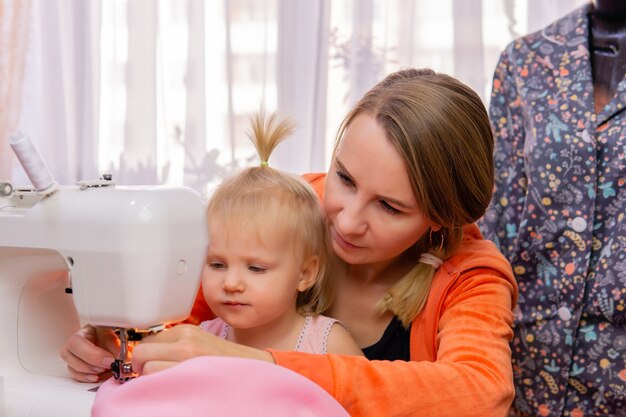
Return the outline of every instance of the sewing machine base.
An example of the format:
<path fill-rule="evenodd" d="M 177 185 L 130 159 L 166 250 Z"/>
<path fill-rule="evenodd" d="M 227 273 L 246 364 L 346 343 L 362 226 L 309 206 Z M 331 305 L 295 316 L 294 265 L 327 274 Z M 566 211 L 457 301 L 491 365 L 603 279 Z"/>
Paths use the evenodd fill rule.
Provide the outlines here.
<path fill-rule="evenodd" d="M 4 392 L 0 395 L 0 417 L 89 417 L 91 413 L 91 408 L 95 395 L 94 389 L 100 384 L 89 384 L 76 382 L 68 378 L 37 375 L 25 376 L 3 377 Z M 4 405 L 1 400 L 4 396 Z"/>

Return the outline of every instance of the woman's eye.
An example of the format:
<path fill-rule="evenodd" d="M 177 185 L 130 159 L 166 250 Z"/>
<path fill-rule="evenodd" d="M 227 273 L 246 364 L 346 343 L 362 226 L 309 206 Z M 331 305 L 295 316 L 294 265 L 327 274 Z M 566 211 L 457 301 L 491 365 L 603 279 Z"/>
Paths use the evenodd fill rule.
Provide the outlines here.
<path fill-rule="evenodd" d="M 380 200 L 380 204 L 383 209 L 388 212 L 392 214 L 398 214 L 402 213 L 401 211 L 395 208 L 385 201 L 384 200 Z"/>
<path fill-rule="evenodd" d="M 210 261 L 208 262 L 208 266 L 212 269 L 218 270 L 226 268 L 225 267 L 225 266 L 222 262 Z"/>
<path fill-rule="evenodd" d="M 259 266 L 254 265 L 250 265 L 248 268 L 251 272 L 256 273 L 262 273 L 266 271 L 266 268 Z"/>
<path fill-rule="evenodd" d="M 337 171 L 337 175 L 342 183 L 343 183 L 348 186 L 353 186 L 354 184 L 353 180 L 347 175 L 341 171 Z"/>

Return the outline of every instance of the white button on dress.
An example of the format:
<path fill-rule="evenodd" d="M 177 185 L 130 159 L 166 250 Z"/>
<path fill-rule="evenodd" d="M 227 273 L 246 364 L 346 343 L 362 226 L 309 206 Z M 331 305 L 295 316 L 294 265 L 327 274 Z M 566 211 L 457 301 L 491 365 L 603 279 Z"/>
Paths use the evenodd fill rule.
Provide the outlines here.
<path fill-rule="evenodd" d="M 557 312 L 558 315 L 561 320 L 566 321 L 570 320 L 572 316 L 570 309 L 564 306 L 562 307 L 560 307 Z"/>
<path fill-rule="evenodd" d="M 587 222 L 584 218 L 580 217 L 575 217 L 571 222 L 571 227 L 575 232 L 580 233 L 584 232 L 586 230 L 587 226 Z"/>

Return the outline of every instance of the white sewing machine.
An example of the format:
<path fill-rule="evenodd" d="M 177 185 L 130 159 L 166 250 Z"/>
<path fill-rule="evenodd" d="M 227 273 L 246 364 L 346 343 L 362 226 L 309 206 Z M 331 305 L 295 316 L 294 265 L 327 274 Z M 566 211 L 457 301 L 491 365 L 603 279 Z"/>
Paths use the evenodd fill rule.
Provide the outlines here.
<path fill-rule="evenodd" d="M 98 180 L 71 187 L 53 187 L 45 192 L 33 190 L 14 190 L 10 183 L 0 181 L 0 417 L 34 416 L 65 417 L 90 415 L 94 384 L 79 383 L 70 379 L 59 352 L 70 336 L 86 323 L 123 329 L 150 329 L 170 322 L 183 320 L 188 316 L 198 289 L 207 243 L 204 204 L 198 194 L 188 188 L 150 187 L 116 187 L 108 180 Z"/>

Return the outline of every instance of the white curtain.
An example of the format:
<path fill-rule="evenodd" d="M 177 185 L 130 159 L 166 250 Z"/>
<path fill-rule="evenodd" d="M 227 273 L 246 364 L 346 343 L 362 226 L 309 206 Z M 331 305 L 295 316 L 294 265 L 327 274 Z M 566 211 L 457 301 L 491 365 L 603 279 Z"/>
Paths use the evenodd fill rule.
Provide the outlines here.
<path fill-rule="evenodd" d="M 367 89 L 388 73 L 405 66 L 428 67 L 454 75 L 475 88 L 487 104 L 492 73 L 500 51 L 514 38 L 540 28 L 586 2 L 574 0 L 340 0 L 31 0 L 29 39 L 22 92 L 19 128 L 32 138 L 56 179 L 64 185 L 110 173 L 118 183 L 187 185 L 203 192 L 227 173 L 258 161 L 246 137 L 247 115 L 261 106 L 294 118 L 299 128 L 295 134 L 279 147 L 269 164 L 296 173 L 326 170 L 335 133 L 345 112 Z M 21 168 L 15 164 L 10 176 L 16 184 L 29 184 Z M 6 134 L 2 131 L 0 150 L 7 151 Z M 1 0 L 6 3 L 19 3 L 23 0 Z"/>
<path fill-rule="evenodd" d="M 84 178 L 93 178 L 98 172 L 96 153 L 98 141 L 103 139 L 98 136 L 97 124 L 98 104 L 98 86 L 97 79 L 99 62 L 97 44 L 99 30 L 97 13 L 98 8 L 92 7 L 92 2 L 72 1 L 54 1 L 32 0 L 29 30 L 29 47 L 26 54 L 20 116 L 18 128 L 31 137 L 56 179 L 61 183 L 71 183 Z M 30 184 L 24 172 L 14 158 L 13 169 L 13 180 L 17 185 Z"/>
<path fill-rule="evenodd" d="M 28 42 L 30 8 L 30 2 L 25 0 L 18 3 L 7 0 L 0 0 L 0 182 L 10 176 L 12 159 L 9 150 L 8 139 L 10 134 L 17 129 L 21 96 L 21 89 L 24 72 L 24 57 Z"/>
<path fill-rule="evenodd" d="M 298 129 L 293 136 L 278 147 L 272 162 L 289 172 L 299 172 L 325 169 L 325 158 L 324 127 L 326 123 L 326 111 L 327 95 L 326 89 L 328 72 L 328 46 L 330 14 L 330 0 L 303 1 L 279 0 L 277 17 L 278 27 L 276 75 L 277 79 L 277 108 L 280 113 L 290 116 L 297 121 Z"/>

